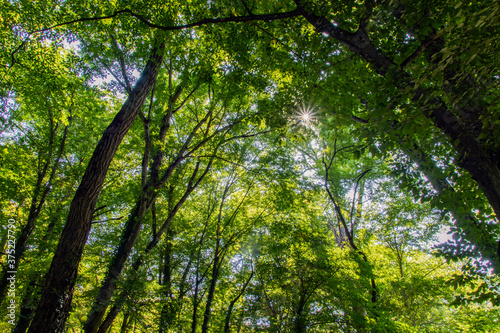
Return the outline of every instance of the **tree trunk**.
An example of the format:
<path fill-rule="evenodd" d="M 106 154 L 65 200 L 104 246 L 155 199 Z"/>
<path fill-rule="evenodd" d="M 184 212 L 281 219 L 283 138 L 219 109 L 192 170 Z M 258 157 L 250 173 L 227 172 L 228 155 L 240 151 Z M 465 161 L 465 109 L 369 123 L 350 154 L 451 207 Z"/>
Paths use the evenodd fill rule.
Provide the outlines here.
<path fill-rule="evenodd" d="M 121 275 L 126 262 L 139 235 L 144 217 L 152 202 L 151 195 L 145 192 L 137 203 L 135 208 L 128 220 L 122 236 L 121 241 L 112 263 L 108 271 L 106 278 L 101 287 L 96 300 L 94 303 L 84 328 L 85 333 L 96 333 L 116 288 L 117 281 Z"/>
<path fill-rule="evenodd" d="M 202 333 L 207 333 L 208 329 L 208 326 L 211 314 L 211 307 L 215 293 L 215 289 L 217 282 L 219 274 L 219 270 L 222 263 L 224 257 L 221 253 L 222 214 L 222 210 L 230 187 L 232 182 L 233 181 L 229 180 L 226 185 L 222 196 L 219 211 L 217 223 L 216 236 L 216 245 L 214 251 L 214 256 L 211 276 L 207 298 L 202 326 Z"/>
<path fill-rule="evenodd" d="M 2 303 L 5 297 L 7 289 L 7 271 L 17 271 L 20 261 L 23 259 L 28 241 L 35 228 L 36 221 L 41 212 L 47 196 L 51 189 L 54 178 L 59 167 L 61 158 L 63 154 L 67 136 L 68 126 L 65 126 L 59 149 L 58 154 L 53 164 L 51 162 L 52 156 L 51 152 L 43 168 L 38 168 L 42 170 L 39 171 L 33 195 L 31 201 L 29 213 L 27 221 L 17 239 L 15 245 L 15 258 L 14 267 L 9 267 L 9 265 L 5 265 L 2 271 L 2 278 L 0 281 L 0 304 Z M 43 181 L 51 164 L 51 171 L 47 183 L 43 185 Z M 53 142 L 53 137 L 55 133 L 55 129 L 52 129 L 49 145 L 52 146 Z M 51 147 L 49 151 L 53 151 Z"/>
<path fill-rule="evenodd" d="M 156 195 L 153 191 L 146 190 L 137 204 L 136 208 L 129 218 L 126 228 L 122 236 L 121 243 L 111 265 L 106 278 L 94 303 L 86 324 L 84 328 L 86 333 L 94 333 L 98 331 L 100 324 L 116 288 L 116 284 L 118 279 L 121 275 L 127 259 L 137 241 L 145 214 L 153 204 Z M 193 185 L 193 182 L 198 172 L 199 162 L 197 165 L 188 184 L 187 188 L 184 194 L 169 213 L 168 217 L 159 230 L 154 232 L 153 238 L 144 251 L 144 255 L 139 256 L 133 264 L 133 274 L 138 271 L 145 258 L 158 243 L 162 235 L 167 229 L 179 210 L 192 192 L 206 175 L 211 168 L 212 162 L 211 160 L 203 173 Z M 128 292 L 124 290 L 124 295 Z"/>
<path fill-rule="evenodd" d="M 304 333 L 306 330 L 306 326 L 304 312 L 305 307 L 306 303 L 306 297 L 307 296 L 302 293 L 300 296 L 299 303 L 296 309 L 295 314 L 294 326 L 295 330 L 296 333 Z"/>
<path fill-rule="evenodd" d="M 124 317 L 120 331 L 120 333 L 126 333 L 128 326 L 130 322 L 129 318 L 130 316 L 130 312 L 127 312 L 124 316 Z"/>
<path fill-rule="evenodd" d="M 25 294 L 21 303 L 21 310 L 19 315 L 19 319 L 15 327 L 12 331 L 12 333 L 25 333 L 29 326 L 33 316 L 37 300 L 35 294 L 34 290 L 36 287 L 37 278 L 34 278 L 30 281 L 28 289 Z"/>
<path fill-rule="evenodd" d="M 243 286 L 241 290 L 238 294 L 230 303 L 227 310 L 226 314 L 224 330 L 224 333 L 228 333 L 230 332 L 231 320 L 232 312 L 236 303 L 243 294 L 245 290 L 250 282 L 254 274 L 253 270 L 248 279 Z"/>
<path fill-rule="evenodd" d="M 395 86 L 401 89 L 409 87 L 415 89 L 413 101 L 422 110 L 422 114 L 433 122 L 448 138 L 460 156 L 459 165 L 466 170 L 477 183 L 485 195 L 498 218 L 500 214 L 500 166 L 491 154 L 491 150 L 484 143 L 479 141 L 474 134 L 474 121 L 467 120 L 481 113 L 477 108 L 469 110 L 466 115 L 455 115 L 441 99 L 435 98 L 428 100 L 422 97 L 428 94 L 421 88 L 416 88 L 411 76 L 402 68 L 376 48 L 364 28 L 360 27 L 355 33 L 346 31 L 335 25 L 325 17 L 318 16 L 310 12 L 297 0 L 295 1 L 299 10 L 307 21 L 314 26 L 319 33 L 323 33 L 349 46 L 350 50 L 363 58 L 375 67 L 378 74 L 391 77 Z M 497 253 L 500 257 L 500 246 L 497 246 Z"/>
<path fill-rule="evenodd" d="M 172 273 L 173 269 L 172 264 L 172 243 L 174 235 L 173 229 L 169 227 L 165 241 L 165 249 L 163 263 L 163 268 L 161 272 L 162 276 L 161 282 L 160 284 L 164 286 L 163 296 L 165 297 L 166 302 L 163 306 L 161 311 L 161 315 L 159 325 L 159 333 L 166 333 L 171 327 L 176 315 L 176 310 L 177 304 L 173 298 L 172 283 Z"/>
<path fill-rule="evenodd" d="M 122 308 L 125 303 L 125 298 L 122 298 L 112 307 L 101 326 L 99 328 L 98 333 L 106 333 L 112 325 L 114 321 L 120 312 Z"/>
<path fill-rule="evenodd" d="M 413 147 L 404 149 L 405 154 L 410 157 L 411 160 L 418 165 L 419 169 L 427 178 L 436 192 L 439 199 L 447 211 L 451 213 L 457 226 L 464 229 L 472 229 L 477 231 L 464 234 L 470 242 L 476 245 L 475 251 L 481 251 L 483 258 L 489 260 L 492 264 L 495 271 L 498 272 L 500 268 L 500 253 L 497 252 L 496 242 L 490 233 L 485 231 L 483 226 L 475 218 L 472 214 L 465 209 L 465 205 L 461 200 L 457 200 L 457 195 L 452 187 L 446 179 L 446 175 L 435 165 L 435 162 L 428 158 L 415 143 Z"/>
<path fill-rule="evenodd" d="M 141 75 L 132 91 L 119 112 L 105 131 L 90 160 L 79 187 L 72 201 L 66 224 L 62 232 L 61 237 L 50 267 L 35 316 L 29 329 L 29 333 L 56 333 L 63 332 L 66 320 L 69 314 L 79 264 L 91 227 L 91 221 L 96 203 L 110 164 L 122 140 L 132 125 L 156 80 L 159 69 L 161 67 L 165 45 L 163 37 L 155 40 L 151 55 Z"/>
<path fill-rule="evenodd" d="M 37 274 L 30 279 L 27 290 L 26 290 L 21 303 L 21 308 L 19 318 L 15 328 L 13 329 L 12 333 L 25 333 L 28 329 L 36 309 L 39 299 L 40 290 L 39 286 L 42 280 L 41 275 Z M 51 237 L 58 220 L 54 218 L 49 224 L 46 232 L 41 242 L 41 246 L 37 249 L 38 255 L 43 255 L 46 250 Z M 56 212 L 60 211 L 63 207 L 59 207 Z"/>
<path fill-rule="evenodd" d="M 215 289 L 218 277 L 219 271 L 219 261 L 220 259 L 218 253 L 217 255 L 218 249 L 218 245 L 215 250 L 216 253 L 214 258 L 213 265 L 212 274 L 209 287 L 206 304 L 202 326 L 202 333 L 207 333 L 208 329 L 208 326 L 211 314 L 211 307 L 215 293 Z"/>

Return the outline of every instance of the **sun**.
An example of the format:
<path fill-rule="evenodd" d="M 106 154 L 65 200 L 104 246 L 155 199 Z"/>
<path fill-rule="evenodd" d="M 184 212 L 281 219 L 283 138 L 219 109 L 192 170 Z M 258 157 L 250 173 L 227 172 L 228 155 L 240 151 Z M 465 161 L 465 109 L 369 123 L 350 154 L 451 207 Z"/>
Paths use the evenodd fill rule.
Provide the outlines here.
<path fill-rule="evenodd" d="M 301 125 L 307 128 L 308 128 L 312 127 L 315 120 L 315 115 L 314 108 L 313 108 L 309 105 L 306 106 L 303 102 L 303 104 L 297 108 L 297 112 L 294 117 L 298 123 L 298 125 Z"/>
<path fill-rule="evenodd" d="M 313 116 L 312 115 L 312 111 L 310 110 L 305 110 L 300 116 L 301 120 L 305 122 L 307 122 L 311 121 Z"/>

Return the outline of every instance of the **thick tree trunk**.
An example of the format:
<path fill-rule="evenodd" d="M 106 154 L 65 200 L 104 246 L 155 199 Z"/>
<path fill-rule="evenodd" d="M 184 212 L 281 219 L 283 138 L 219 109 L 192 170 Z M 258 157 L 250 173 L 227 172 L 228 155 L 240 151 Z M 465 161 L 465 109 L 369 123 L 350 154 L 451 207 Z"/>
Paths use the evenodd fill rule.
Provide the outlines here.
<path fill-rule="evenodd" d="M 439 97 L 428 100 L 422 97 L 428 95 L 423 89 L 419 88 L 414 91 L 413 101 L 420 107 L 424 116 L 430 119 L 448 138 L 460 156 L 459 165 L 465 169 L 477 183 L 487 198 L 497 217 L 500 217 L 500 168 L 499 164 L 492 155 L 490 147 L 478 140 L 474 134 L 476 122 L 473 117 L 481 114 L 480 110 L 472 108 L 462 115 L 453 113 L 447 105 Z M 298 9 L 306 20 L 315 27 L 319 33 L 323 33 L 349 46 L 350 50 L 372 64 L 379 75 L 390 76 L 395 86 L 401 89 L 409 87 L 416 88 L 411 75 L 376 48 L 363 27 L 361 27 L 354 33 L 343 30 L 324 17 L 318 16 L 304 8 L 299 0 L 295 0 Z M 497 253 L 500 257 L 500 242 L 497 247 Z"/>
<path fill-rule="evenodd" d="M 468 171 L 472 178 L 476 181 L 488 200 L 498 219 L 500 215 L 500 170 L 498 165 L 492 158 L 483 145 L 474 137 L 455 115 L 440 101 L 435 101 L 436 106 L 428 108 L 429 110 L 425 113 L 435 124 L 439 128 L 447 135 L 459 154 L 460 158 L 459 165 Z"/>
<path fill-rule="evenodd" d="M 496 272 L 500 269 L 500 255 L 497 251 L 496 243 L 492 235 L 485 231 L 483 226 L 480 223 L 465 207 L 464 203 L 457 199 L 457 195 L 452 187 L 446 179 L 446 177 L 431 159 L 415 144 L 412 148 L 407 148 L 403 149 L 405 153 L 412 161 L 418 165 L 419 169 L 427 178 L 436 192 L 438 197 L 442 204 L 452 215 L 458 227 L 465 229 L 469 229 L 476 230 L 476 232 L 471 232 L 466 234 L 468 240 L 477 246 L 477 250 L 481 251 L 484 259 L 490 260 Z"/>
<path fill-rule="evenodd" d="M 122 140 L 132 125 L 155 82 L 162 62 L 165 44 L 162 38 L 156 41 L 147 64 L 135 86 L 119 112 L 105 131 L 90 160 L 80 185 L 72 201 L 66 224 L 64 228 L 43 288 L 41 299 L 28 333 L 58 333 L 63 331 L 70 309 L 78 267 L 91 226 L 91 221 L 96 203 L 110 164 Z"/>

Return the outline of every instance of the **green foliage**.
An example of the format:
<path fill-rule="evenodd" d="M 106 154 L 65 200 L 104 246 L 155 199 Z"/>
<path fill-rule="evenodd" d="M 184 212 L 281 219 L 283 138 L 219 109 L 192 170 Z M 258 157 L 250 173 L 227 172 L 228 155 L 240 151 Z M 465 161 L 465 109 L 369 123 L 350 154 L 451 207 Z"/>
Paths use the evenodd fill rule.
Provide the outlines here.
<path fill-rule="evenodd" d="M 0 220 L 15 219 L 18 238 L 37 204 L 41 204 L 19 265 L 16 292 L 17 316 L 23 304 L 34 308 L 76 189 L 101 135 L 138 83 L 156 36 L 164 36 L 167 51 L 152 92 L 112 160 L 91 222 L 92 226 L 78 274 L 72 309 L 66 326 L 68 330 L 81 331 L 109 268 L 126 236 L 123 230 L 138 218 L 142 226 L 110 302 L 122 308 L 109 332 L 158 332 L 200 331 L 204 320 L 208 321 L 208 331 L 271 332 L 494 332 L 499 330 L 498 220 L 493 203 L 466 164 L 468 156 L 460 147 L 467 143 L 461 135 L 451 140 L 429 115 L 438 99 L 459 122 L 455 125 L 470 132 L 475 143 L 497 164 L 500 159 L 498 99 L 500 5 L 495 1 L 468 2 L 458 1 L 199 1 L 134 1 L 8 1 L 0 3 Z M 299 17 L 261 19 L 257 15 L 294 11 L 300 3 Z M 314 23 L 322 18 L 341 35 L 323 33 Z M 153 201 L 141 216 L 134 211 L 145 196 Z M 0 227 L 0 247 L 7 249 L 8 229 Z M 376 57 L 383 57 L 390 65 L 382 70 Z M 347 45 L 353 36 L 361 38 L 356 45 Z M 372 46 L 378 54 L 365 56 Z M 13 328 L 2 322 L 0 331 Z M 227 17 L 230 22 L 208 21 Z M 3 303 L 0 316 L 7 314 Z"/>

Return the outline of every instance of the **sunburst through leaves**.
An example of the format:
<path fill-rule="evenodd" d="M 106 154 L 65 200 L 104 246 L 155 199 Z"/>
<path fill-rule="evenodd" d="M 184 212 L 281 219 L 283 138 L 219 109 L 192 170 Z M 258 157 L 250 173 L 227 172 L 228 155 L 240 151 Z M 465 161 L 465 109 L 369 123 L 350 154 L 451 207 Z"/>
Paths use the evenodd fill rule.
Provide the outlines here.
<path fill-rule="evenodd" d="M 296 112 L 293 118 L 297 121 L 297 125 L 299 125 L 303 126 L 307 128 L 312 128 L 314 123 L 316 120 L 316 114 L 313 106 L 309 102 L 308 104 L 302 103 L 302 105 L 298 107 Z"/>

